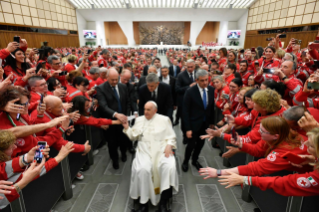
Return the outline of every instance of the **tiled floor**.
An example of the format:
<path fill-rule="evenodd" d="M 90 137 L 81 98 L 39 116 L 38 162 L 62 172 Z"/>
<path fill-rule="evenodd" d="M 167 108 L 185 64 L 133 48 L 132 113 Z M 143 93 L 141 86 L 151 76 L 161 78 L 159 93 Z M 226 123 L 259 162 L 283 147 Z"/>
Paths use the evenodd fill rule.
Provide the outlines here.
<path fill-rule="evenodd" d="M 128 197 L 129 191 L 132 157 L 128 153 L 128 159 L 126 163 L 120 163 L 120 169 L 114 171 L 108 154 L 107 147 L 103 146 L 100 150 L 99 154 L 94 157 L 94 165 L 84 173 L 85 179 L 81 181 L 75 181 L 74 195 L 72 199 L 67 201 L 60 200 L 54 208 L 53 212 L 130 212 L 132 207 L 133 201 Z M 183 161 L 185 147 L 182 143 L 182 136 L 180 126 L 175 126 L 174 129 L 176 133 L 178 142 L 178 148 L 176 154 L 180 184 L 179 194 L 174 195 L 172 202 L 172 212 L 222 212 L 226 211 L 231 212 L 253 212 L 253 209 L 256 207 L 254 203 L 247 203 L 241 200 L 240 196 L 241 188 L 238 186 L 231 189 L 226 189 L 218 183 L 217 179 L 211 179 L 205 180 L 199 175 L 197 170 L 190 164 L 190 168 L 188 172 L 182 172 L 180 166 Z M 199 161 L 203 166 L 208 166 L 218 168 L 223 168 L 221 159 L 219 156 L 219 150 L 213 148 L 209 142 L 206 142 L 202 150 Z M 154 212 L 157 207 L 150 206 L 150 212 Z M 162 61 L 166 61 L 165 56 L 160 56 Z"/>

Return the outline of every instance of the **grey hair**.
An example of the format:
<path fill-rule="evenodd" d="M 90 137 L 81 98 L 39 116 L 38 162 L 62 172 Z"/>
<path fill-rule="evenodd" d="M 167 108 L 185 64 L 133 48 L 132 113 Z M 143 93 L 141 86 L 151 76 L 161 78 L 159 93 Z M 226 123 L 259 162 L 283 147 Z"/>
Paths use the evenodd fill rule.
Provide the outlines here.
<path fill-rule="evenodd" d="M 304 108 L 301 106 L 294 106 L 292 107 L 291 107 L 285 111 L 283 113 L 283 118 L 287 120 L 288 121 L 295 121 L 295 122 L 299 121 L 304 114 Z"/>
<path fill-rule="evenodd" d="M 91 67 L 91 69 L 89 71 L 90 74 L 100 73 L 100 69 L 97 67 Z"/>
<path fill-rule="evenodd" d="M 149 73 L 146 77 L 146 83 L 158 83 L 159 81 L 159 76 L 158 78 L 157 74 L 153 73 Z"/>
<path fill-rule="evenodd" d="M 220 75 L 213 77 L 212 81 L 213 79 L 213 81 L 217 79 L 224 84 L 225 82 L 224 78 Z"/>
<path fill-rule="evenodd" d="M 103 49 L 100 54 L 102 54 L 100 55 L 106 54 L 110 52 L 106 49 Z"/>
<path fill-rule="evenodd" d="M 40 76 L 36 75 L 34 76 L 33 76 L 28 79 L 28 84 L 30 88 L 35 86 L 36 82 L 40 80 L 43 80 L 44 78 Z"/>
<path fill-rule="evenodd" d="M 187 64 L 190 63 L 194 63 L 196 62 L 192 59 L 188 59 L 190 60 L 187 60 Z"/>
<path fill-rule="evenodd" d="M 127 69 L 123 69 L 121 73 L 122 76 L 127 73 L 130 73 L 131 75 L 131 71 Z"/>
<path fill-rule="evenodd" d="M 54 55 L 50 55 L 47 59 L 49 64 L 52 64 L 53 62 L 53 60 L 59 60 L 60 58 L 58 56 Z"/>
<path fill-rule="evenodd" d="M 165 69 L 169 69 L 169 67 L 168 66 L 164 66 L 160 68 L 162 69 L 161 70 Z"/>
<path fill-rule="evenodd" d="M 206 70 L 202 69 L 198 69 L 195 74 L 195 78 L 198 79 L 200 77 L 207 76 L 208 74 L 208 72 Z"/>
<path fill-rule="evenodd" d="M 158 109 L 158 107 L 156 103 L 157 102 L 151 101 L 146 102 L 148 103 L 152 103 L 155 109 Z"/>
<path fill-rule="evenodd" d="M 108 69 L 104 67 L 101 67 L 100 70 L 100 72 L 108 72 Z"/>

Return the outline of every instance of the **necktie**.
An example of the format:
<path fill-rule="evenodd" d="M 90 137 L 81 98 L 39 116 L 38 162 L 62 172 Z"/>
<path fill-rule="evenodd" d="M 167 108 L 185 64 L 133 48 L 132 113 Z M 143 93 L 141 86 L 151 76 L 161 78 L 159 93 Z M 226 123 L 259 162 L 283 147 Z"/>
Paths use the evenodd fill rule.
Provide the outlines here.
<path fill-rule="evenodd" d="M 203 100 L 204 108 L 206 111 L 207 103 L 207 98 L 205 89 L 203 89 Z"/>
<path fill-rule="evenodd" d="M 175 78 L 177 74 L 176 71 L 176 66 L 174 66 L 174 76 Z"/>
<path fill-rule="evenodd" d="M 190 77 L 192 84 L 194 81 L 193 74 L 191 72 Z"/>
<path fill-rule="evenodd" d="M 152 102 L 153 101 L 156 101 L 155 92 L 156 91 L 153 91 L 151 97 Z"/>
<path fill-rule="evenodd" d="M 113 90 L 113 91 L 117 100 L 118 104 L 118 112 L 121 113 L 122 111 L 121 104 L 118 93 L 117 92 L 114 86 L 113 88 L 112 86 Z"/>

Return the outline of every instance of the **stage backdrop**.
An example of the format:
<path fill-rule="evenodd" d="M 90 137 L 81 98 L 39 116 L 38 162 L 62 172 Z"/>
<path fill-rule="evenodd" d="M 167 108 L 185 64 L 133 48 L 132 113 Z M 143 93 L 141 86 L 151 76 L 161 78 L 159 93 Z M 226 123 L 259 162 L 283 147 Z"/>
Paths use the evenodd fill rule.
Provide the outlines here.
<path fill-rule="evenodd" d="M 140 44 L 143 45 L 160 45 L 161 41 L 165 45 L 182 45 L 184 42 L 184 34 L 185 22 L 139 22 L 139 36 Z"/>

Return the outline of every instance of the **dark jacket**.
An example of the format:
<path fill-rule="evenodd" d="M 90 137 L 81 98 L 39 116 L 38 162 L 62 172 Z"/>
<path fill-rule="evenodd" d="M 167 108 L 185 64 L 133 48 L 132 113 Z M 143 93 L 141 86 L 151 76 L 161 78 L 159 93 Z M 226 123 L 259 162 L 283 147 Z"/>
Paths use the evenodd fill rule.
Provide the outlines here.
<path fill-rule="evenodd" d="M 169 68 L 169 75 L 175 77 L 176 78 L 180 72 L 181 70 L 179 66 L 176 66 L 176 75 L 175 75 L 173 67 L 173 66 L 172 64 Z"/>
<path fill-rule="evenodd" d="M 173 105 L 176 106 L 177 106 L 177 94 L 175 90 L 176 80 L 176 78 L 175 78 L 171 76 L 170 75 L 170 80 L 169 84 L 171 88 L 171 92 L 173 100 Z M 162 83 L 162 77 L 163 79 L 162 75 L 160 78 L 159 76 L 159 78 Z"/>
<path fill-rule="evenodd" d="M 175 89 L 177 94 L 177 103 L 178 107 L 182 108 L 183 106 L 183 98 L 185 93 L 188 88 L 191 88 L 188 86 L 192 83 L 188 73 L 186 69 L 185 71 L 182 72 L 177 76 Z M 196 72 L 194 69 L 194 77 Z M 194 80 L 195 82 L 195 77 Z"/>

